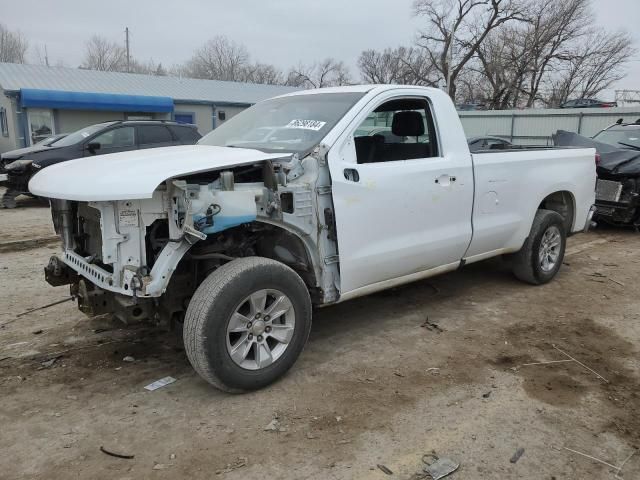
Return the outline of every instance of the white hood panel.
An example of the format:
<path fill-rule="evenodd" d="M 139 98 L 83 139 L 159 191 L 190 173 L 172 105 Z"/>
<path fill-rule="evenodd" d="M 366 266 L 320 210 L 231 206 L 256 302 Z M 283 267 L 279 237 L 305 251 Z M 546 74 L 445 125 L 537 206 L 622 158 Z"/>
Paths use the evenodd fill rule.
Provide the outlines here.
<path fill-rule="evenodd" d="M 30 192 L 40 197 L 81 201 L 104 201 L 151 198 L 156 188 L 166 180 L 171 178 L 234 166 L 250 164 L 270 159 L 285 158 L 290 154 L 268 154 L 257 150 L 203 145 L 165 147 L 131 151 L 78 159 L 60 163 L 45 168 L 34 176 L 29 183 Z"/>

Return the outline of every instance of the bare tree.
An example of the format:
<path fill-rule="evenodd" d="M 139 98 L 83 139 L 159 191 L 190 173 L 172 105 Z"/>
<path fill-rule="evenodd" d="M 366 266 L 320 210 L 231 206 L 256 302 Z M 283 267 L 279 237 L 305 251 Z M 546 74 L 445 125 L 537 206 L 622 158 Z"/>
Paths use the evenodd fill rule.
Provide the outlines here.
<path fill-rule="evenodd" d="M 561 2 L 554 0 L 537 0 L 528 14 L 528 27 L 523 33 L 526 39 L 526 44 L 522 53 L 528 57 L 530 64 L 527 74 L 528 79 L 524 86 L 527 95 L 526 106 L 531 108 L 539 97 L 539 92 L 549 70 L 554 68 L 557 61 L 566 55 L 566 50 L 571 47 L 573 43 L 586 35 L 590 22 L 594 18 L 589 8 L 589 0 L 565 0 Z"/>
<path fill-rule="evenodd" d="M 625 74 L 624 68 L 626 63 L 637 51 L 629 34 L 622 32 L 607 33 L 601 30 L 594 30 L 561 57 L 556 71 L 550 81 L 550 87 L 548 93 L 541 98 L 547 106 L 556 107 L 565 102 L 571 97 L 580 98 L 594 97 L 617 81 L 623 78 Z"/>
<path fill-rule="evenodd" d="M 341 61 L 331 58 L 326 58 L 325 60 L 309 65 L 300 64 L 297 68 L 293 68 L 289 71 L 286 82 L 287 85 L 309 88 L 320 88 L 334 86 L 348 85 L 352 83 L 350 73 L 348 67 Z"/>
<path fill-rule="evenodd" d="M 481 74 L 479 82 L 484 88 L 487 102 L 491 108 L 531 107 L 540 104 L 556 106 L 565 101 L 571 95 L 594 95 L 621 77 L 624 64 L 634 51 L 630 38 L 627 34 L 619 33 L 608 34 L 592 27 L 595 22 L 594 15 L 590 8 L 589 0 L 567 0 L 561 3 L 554 0 L 532 0 L 525 12 L 525 21 L 512 23 L 492 32 L 479 47 L 475 59 L 469 62 L 469 69 Z"/>
<path fill-rule="evenodd" d="M 450 82 L 448 88 L 450 96 L 455 99 L 457 78 L 474 57 L 488 35 L 505 23 L 516 20 L 522 20 L 524 8 L 522 0 L 414 0 L 414 15 L 425 20 L 427 25 L 419 34 L 418 45 L 423 48 L 428 58 L 440 75 L 440 80 Z"/>
<path fill-rule="evenodd" d="M 141 62 L 135 59 L 131 58 L 130 60 L 129 73 L 133 73 L 150 75 L 157 76 L 164 76 L 168 75 L 166 70 L 161 63 L 155 63 L 153 58 L 146 62 Z"/>
<path fill-rule="evenodd" d="M 490 109 L 497 109 L 514 108 L 520 105 L 524 92 L 524 84 L 530 71 L 532 62 L 527 36 L 523 34 L 522 24 L 505 26 L 501 30 L 490 33 L 477 51 L 477 61 L 470 62 L 469 69 L 476 73 L 477 87 L 484 90 L 484 99 Z"/>
<path fill-rule="evenodd" d="M 223 36 L 216 36 L 210 40 L 195 52 L 191 59 L 187 62 L 184 68 L 184 73 L 192 78 L 196 78 L 231 81 L 245 81 L 246 77 L 246 69 L 249 65 L 249 55 L 245 46 L 237 43 Z"/>
<path fill-rule="evenodd" d="M 271 64 L 258 63 L 252 64 L 245 67 L 242 81 L 259 84 L 276 85 L 280 85 L 284 83 L 283 72 Z"/>
<path fill-rule="evenodd" d="M 26 59 L 26 53 L 28 49 L 28 42 L 19 31 L 12 32 L 4 25 L 0 23 L 0 62 L 15 63 L 25 63 Z"/>
<path fill-rule="evenodd" d="M 362 52 L 358 60 L 358 65 L 362 79 L 367 83 L 382 84 L 404 84 L 437 86 L 437 78 L 434 66 L 420 49 L 414 48 L 399 47 L 395 49 L 388 48 L 383 51 L 367 50 Z"/>
<path fill-rule="evenodd" d="M 92 70 L 126 72 L 126 52 L 124 48 L 116 43 L 98 35 L 94 35 L 86 42 L 84 58 L 80 68 Z"/>

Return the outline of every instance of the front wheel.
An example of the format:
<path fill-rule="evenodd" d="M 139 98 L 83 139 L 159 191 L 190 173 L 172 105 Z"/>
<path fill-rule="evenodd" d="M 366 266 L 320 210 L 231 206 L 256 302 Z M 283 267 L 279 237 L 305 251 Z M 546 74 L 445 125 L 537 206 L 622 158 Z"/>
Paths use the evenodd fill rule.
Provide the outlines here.
<path fill-rule="evenodd" d="M 16 208 L 17 204 L 16 199 L 20 194 L 19 190 L 14 190 L 9 188 L 8 187 L 2 197 L 2 204 L 3 208 L 8 209 L 12 209 Z"/>
<path fill-rule="evenodd" d="M 185 317 L 183 334 L 186 353 L 195 370 L 206 380 L 217 388 L 231 392 L 239 392 L 259 389 L 273 382 L 286 373 L 295 362 L 305 346 L 311 327 L 311 302 L 307 288 L 298 274 L 284 264 L 269 259 L 257 257 L 235 259 L 212 272 L 197 289 L 189 304 Z"/>
<path fill-rule="evenodd" d="M 521 250 L 513 255 L 513 273 L 518 279 L 531 284 L 538 285 L 546 283 L 553 279 L 561 267 L 563 261 L 566 245 L 566 233 L 563 216 L 554 211 L 540 209 L 536 213 L 530 233 Z"/>

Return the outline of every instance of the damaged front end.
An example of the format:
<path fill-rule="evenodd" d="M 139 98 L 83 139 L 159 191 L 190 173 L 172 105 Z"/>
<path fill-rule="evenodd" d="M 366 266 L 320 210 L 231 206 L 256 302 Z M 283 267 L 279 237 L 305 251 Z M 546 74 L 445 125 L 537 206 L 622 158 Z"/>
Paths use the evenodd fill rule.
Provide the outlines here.
<path fill-rule="evenodd" d="M 596 218 L 600 221 L 613 225 L 631 225 L 636 227 L 640 226 L 640 177 L 634 176 L 611 176 L 604 173 L 600 173 L 597 183 L 596 190 L 596 202 L 597 214 Z"/>
<path fill-rule="evenodd" d="M 300 274 L 317 302 L 324 303 L 336 300 L 337 265 L 325 266 L 318 256 L 320 251 L 335 255 L 336 244 L 327 232 L 333 225 L 319 225 L 315 208 L 332 209 L 331 198 L 316 188 L 319 183 L 329 183 L 328 172 L 320 172 L 316 156 L 309 156 L 302 162 L 297 159 L 275 164 L 270 160 L 251 165 L 195 174 L 165 181 L 148 199 L 107 201 L 78 201 L 51 199 L 53 225 L 63 241 L 63 253 L 51 259 L 45 270 L 46 279 L 52 286 L 69 285 L 81 311 L 90 316 L 109 313 L 125 322 L 151 320 L 160 323 L 180 322 L 195 290 L 208 274 L 223 264 L 236 258 L 256 255 L 275 259 L 289 266 Z"/>
<path fill-rule="evenodd" d="M 615 146 L 592 139 L 575 133 L 559 130 L 553 137 L 555 146 L 566 146 L 589 147 L 595 148 L 598 154 L 596 158 L 597 168 L 596 201 L 596 213 L 594 217 L 597 221 L 620 226 L 633 226 L 637 228 L 640 226 L 640 151 L 636 148 L 621 148 L 625 145 Z"/>

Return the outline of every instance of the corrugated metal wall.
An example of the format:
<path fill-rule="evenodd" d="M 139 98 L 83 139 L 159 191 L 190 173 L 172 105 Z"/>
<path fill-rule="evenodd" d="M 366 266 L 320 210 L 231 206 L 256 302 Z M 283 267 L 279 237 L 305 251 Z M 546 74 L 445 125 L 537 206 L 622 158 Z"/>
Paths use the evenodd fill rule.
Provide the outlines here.
<path fill-rule="evenodd" d="M 460 117 L 467 137 L 485 135 L 492 135 L 506 138 L 516 144 L 539 145 L 551 145 L 551 135 L 560 129 L 575 132 L 587 136 L 592 136 L 621 118 L 626 122 L 631 123 L 640 119 L 640 107 L 618 107 L 620 108 L 580 109 L 519 110 L 493 111 L 479 111 L 459 112 Z"/>

